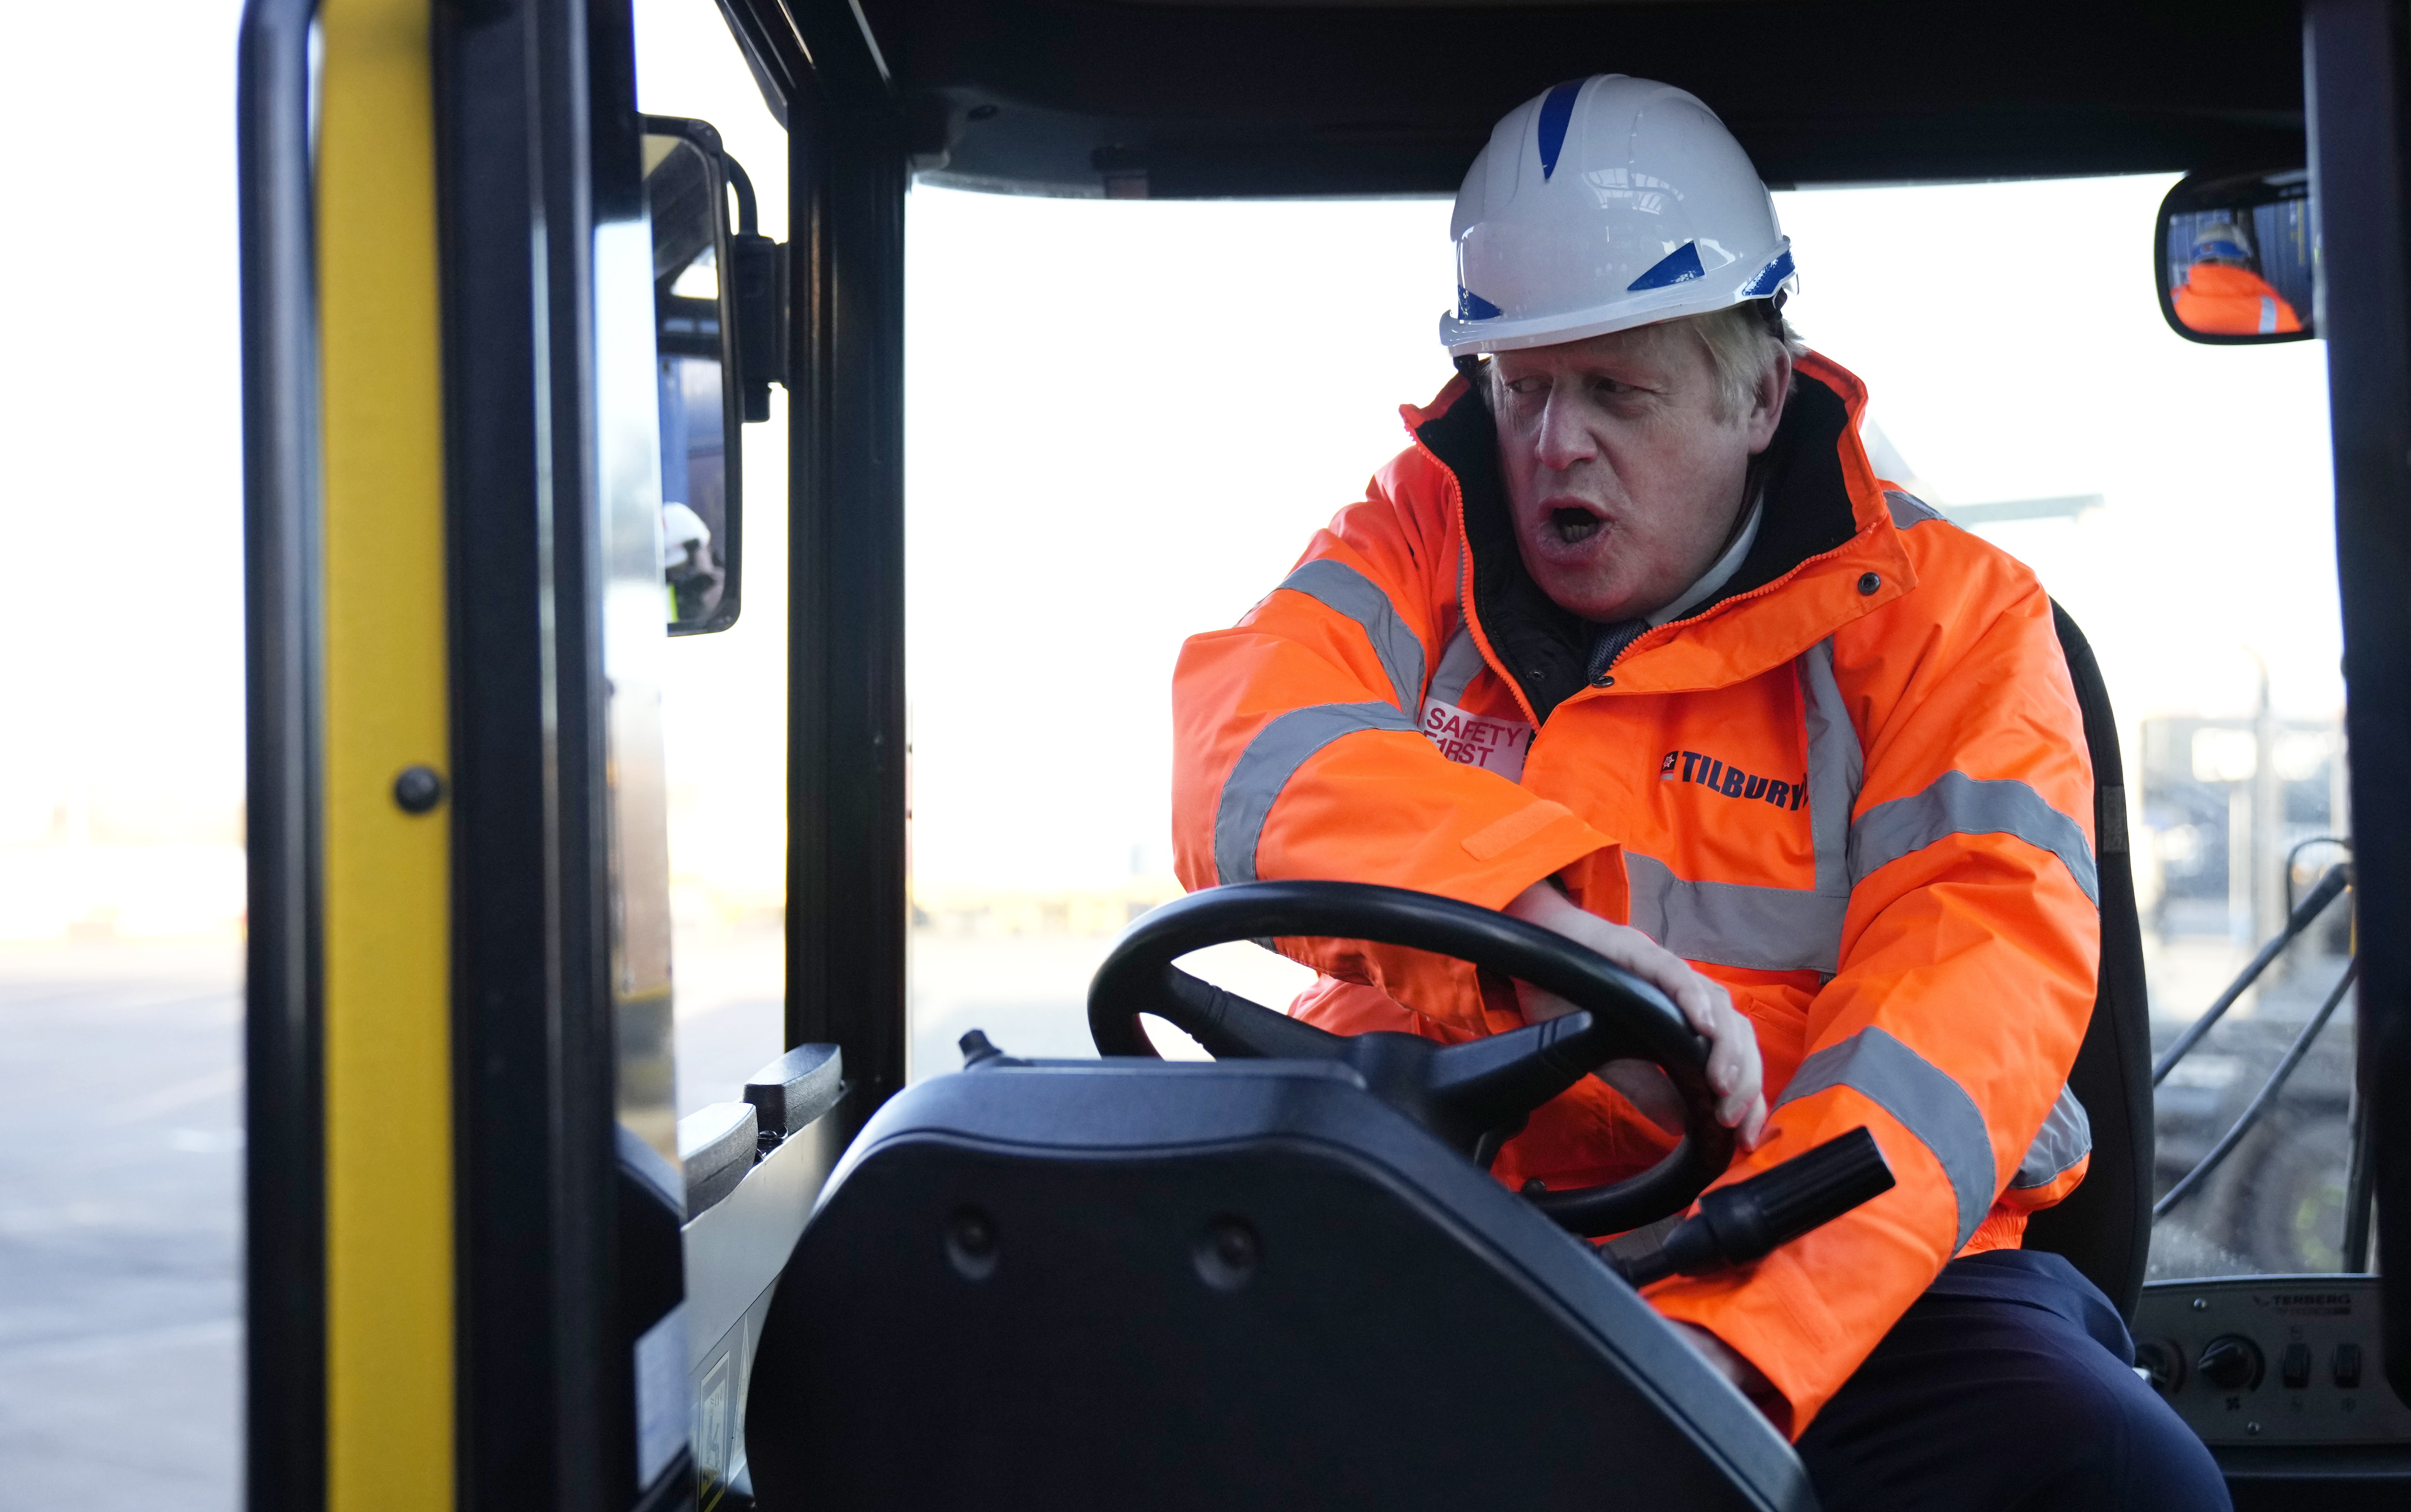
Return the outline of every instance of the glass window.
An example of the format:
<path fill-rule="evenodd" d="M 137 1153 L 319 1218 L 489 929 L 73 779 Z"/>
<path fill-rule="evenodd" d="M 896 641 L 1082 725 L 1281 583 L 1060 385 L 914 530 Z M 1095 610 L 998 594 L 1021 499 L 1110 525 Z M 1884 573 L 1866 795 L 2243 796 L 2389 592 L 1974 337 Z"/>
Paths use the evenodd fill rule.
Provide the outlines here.
<path fill-rule="evenodd" d="M 2049 228 L 2068 245 L 2130 248 L 2151 225 L 2167 179 L 2131 179 L 1778 196 L 1805 272 L 1798 317 L 1808 337 L 1869 380 L 1873 414 L 1912 487 L 2031 565 L 2096 647 L 2119 719 L 2155 1045 L 2162 1050 L 2218 996 L 2340 849 L 2305 841 L 2349 832 L 2343 777 L 2341 645 L 2334 566 L 2324 347 L 2312 342 L 2249 349 L 2194 345 L 2165 329 L 2140 269 L 2113 258 L 1967 257 L 1963 249 L 2013 247 L 2009 227 Z M 2155 1227 L 2153 1277 L 2333 1270 L 2341 1257 L 2352 1034 L 2350 1004 L 2340 1008 L 2261 1122 Z M 2157 1091 L 2155 1195 L 2184 1176 L 2234 1123 L 2342 975 L 2350 937 L 2341 902 L 2273 967 Z"/>
<path fill-rule="evenodd" d="M 1308 538 L 1405 440 L 1395 406 L 1428 398 L 1450 371 L 1432 337 L 1448 267 L 1446 203 L 1269 204 L 1037 200 L 915 188 L 908 208 L 908 683 L 912 704 L 912 1075 L 953 1069 L 958 1035 L 976 1025 L 1010 1054 L 1092 1054 L 1084 1010 L 1087 980 L 1124 922 L 1179 893 L 1169 852 L 1170 675 L 1184 636 L 1234 622 L 1283 577 Z M 1230 989 L 1279 1007 L 1312 981 L 1311 973 L 1250 944 L 1221 948 L 1203 968 Z"/>
<path fill-rule="evenodd" d="M 678 1104 L 680 1114 L 739 1096 L 744 1079 L 783 1049 L 785 833 L 787 393 L 773 384 L 770 418 L 743 428 L 745 562 L 744 608 L 724 632 L 670 638 L 663 654 L 664 744 L 668 790 Z M 709 120 L 755 186 L 762 234 L 784 241 L 787 228 L 786 134 L 768 110 L 722 14 L 703 0 L 636 0 L 639 108 L 647 113 Z M 690 269 L 677 292 L 710 294 L 716 269 Z"/>
<path fill-rule="evenodd" d="M 1045 201 L 916 189 L 909 205 L 910 669 L 913 707 L 913 1074 L 952 1069 L 956 1036 L 977 1025 L 1014 1054 L 1086 1054 L 1085 981 L 1123 921 L 1177 893 L 1168 856 L 1171 668 L 1183 636 L 1233 622 L 1280 579 L 1312 534 L 1406 441 L 1395 407 L 1429 399 L 1451 376 L 1433 326 L 1451 291 L 1446 201 L 1222 204 Z M 2185 343 L 2161 319 L 2144 261 L 2166 177 L 1779 194 L 1804 281 L 1790 313 L 1810 342 L 1863 377 L 1873 394 L 1865 436 L 1879 471 L 2032 566 L 2096 646 L 2119 716 L 2156 1040 L 2163 1046 L 2209 1004 L 2286 913 L 2288 852 L 2321 835 L 2344 834 L 2340 671 L 2323 349 L 2314 342 L 2239 350 Z M 2259 1127 L 2156 1230 L 2157 1275 L 2332 1268 L 2341 1234 L 2345 1104 L 2352 1031 L 2345 1005 Z M 2341 904 L 2236 1009 L 2160 1094 L 2162 1189 L 2228 1126 L 2344 969 Z M 1279 1004 L 1309 978 L 1254 946 L 1232 946 L 1207 968 L 1228 986 Z M 2339 850 L 2301 849 L 2297 892 Z"/>

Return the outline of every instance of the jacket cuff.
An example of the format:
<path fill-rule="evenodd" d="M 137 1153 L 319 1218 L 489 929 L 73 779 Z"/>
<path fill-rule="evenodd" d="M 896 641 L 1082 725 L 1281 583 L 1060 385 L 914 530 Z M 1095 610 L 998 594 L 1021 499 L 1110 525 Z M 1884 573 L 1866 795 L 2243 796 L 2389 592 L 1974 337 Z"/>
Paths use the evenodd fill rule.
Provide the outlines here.
<path fill-rule="evenodd" d="M 1782 1413 L 1770 1413 L 1779 1430 L 1795 1441 L 1862 1360 L 1847 1351 L 1848 1341 L 1816 1285 L 1796 1261 L 1779 1250 L 1756 1264 L 1727 1274 L 1703 1278 L 1673 1277 L 1646 1288 L 1644 1296 L 1665 1316 L 1707 1330 L 1758 1369 L 1782 1397 Z"/>

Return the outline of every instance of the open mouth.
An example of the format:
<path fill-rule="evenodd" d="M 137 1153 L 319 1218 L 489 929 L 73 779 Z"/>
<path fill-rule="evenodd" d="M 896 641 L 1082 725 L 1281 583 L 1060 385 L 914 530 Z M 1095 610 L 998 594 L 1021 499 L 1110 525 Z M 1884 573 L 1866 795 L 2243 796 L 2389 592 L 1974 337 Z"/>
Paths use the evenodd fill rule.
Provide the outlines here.
<path fill-rule="evenodd" d="M 1551 511 L 1549 524 L 1559 539 L 1569 545 L 1580 543 L 1596 533 L 1603 522 L 1596 516 L 1581 508 L 1562 507 Z"/>

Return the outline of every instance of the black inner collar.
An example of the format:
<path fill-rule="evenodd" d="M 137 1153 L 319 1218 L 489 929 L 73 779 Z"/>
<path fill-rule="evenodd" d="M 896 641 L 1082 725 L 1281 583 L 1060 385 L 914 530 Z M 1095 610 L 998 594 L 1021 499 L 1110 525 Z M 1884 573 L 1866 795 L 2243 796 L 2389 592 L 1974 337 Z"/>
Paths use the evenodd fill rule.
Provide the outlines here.
<path fill-rule="evenodd" d="M 1480 383 L 1448 409 L 1418 429 L 1418 439 L 1456 475 L 1463 497 L 1474 603 L 1492 646 L 1542 720 L 1585 683 L 1596 626 L 1550 601 L 1525 569 L 1513 536 L 1498 465 L 1494 424 Z M 1713 596 L 1684 617 L 1692 619 L 1728 600 L 1766 586 L 1811 558 L 1836 548 L 1856 534 L 1856 522 L 1841 470 L 1838 441 L 1849 420 L 1841 397 L 1819 380 L 1797 374 L 1783 421 L 1768 449 L 1753 461 L 1754 482 L 1763 481 L 1762 517 L 1750 551 L 1734 574 Z"/>

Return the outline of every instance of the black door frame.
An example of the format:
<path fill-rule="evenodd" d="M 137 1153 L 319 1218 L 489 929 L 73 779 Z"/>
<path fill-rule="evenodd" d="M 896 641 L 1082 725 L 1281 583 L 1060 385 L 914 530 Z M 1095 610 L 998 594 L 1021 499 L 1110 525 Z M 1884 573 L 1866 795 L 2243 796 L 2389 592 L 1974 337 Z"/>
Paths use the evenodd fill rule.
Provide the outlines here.
<path fill-rule="evenodd" d="M 624 1509 L 632 1500 L 633 1372 L 625 1346 L 615 1347 L 614 1068 L 608 979 L 609 902 L 592 344 L 594 141 L 613 106 L 589 30 L 623 7 L 555 0 L 436 7 L 434 40 L 452 653 L 457 1461 L 460 1506 Z"/>
<path fill-rule="evenodd" d="M 250 0 L 240 26 L 238 99 L 243 379 L 246 710 L 245 1258 L 245 1494 L 251 1512 L 304 1512 L 324 1505 L 326 1471 L 326 1227 L 323 1072 L 321 651 L 319 592 L 320 451 L 309 44 L 316 0 Z"/>
<path fill-rule="evenodd" d="M 2356 1047 L 2358 1084 L 2370 1109 L 2379 1258 L 2411 1258 L 2411 1098 L 2402 1095 L 2411 1084 L 2411 792 L 2398 778 L 2411 767 L 2411 223 L 2405 223 L 2411 163 L 2405 114 L 2406 15 L 2401 0 L 2314 0 L 2305 12 L 2304 58 L 2312 172 L 2323 261 L 2316 327 L 2327 340 L 2337 545 L 2343 618 L 2360 960 Z M 2411 1263 L 2391 1270 L 2384 1284 L 2385 1371 L 2397 1394 L 2411 1400 Z"/>
<path fill-rule="evenodd" d="M 853 1093 L 842 1112 L 846 1139 L 903 1083 L 906 1068 L 906 956 L 903 440 L 903 211 L 909 174 L 904 126 L 884 62 L 858 9 L 845 0 L 722 0 L 766 96 L 789 133 L 790 603 L 788 631 L 788 815 L 786 1044 L 839 1043 Z"/>

